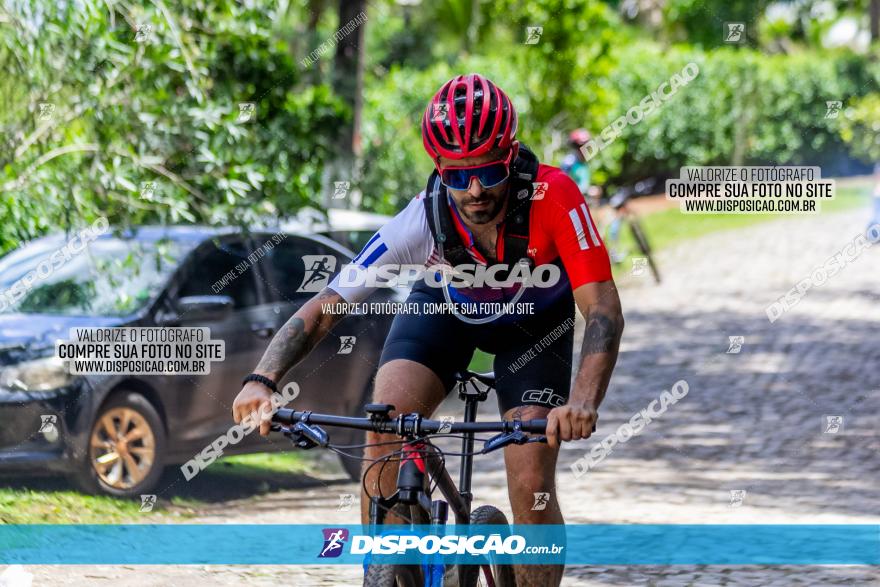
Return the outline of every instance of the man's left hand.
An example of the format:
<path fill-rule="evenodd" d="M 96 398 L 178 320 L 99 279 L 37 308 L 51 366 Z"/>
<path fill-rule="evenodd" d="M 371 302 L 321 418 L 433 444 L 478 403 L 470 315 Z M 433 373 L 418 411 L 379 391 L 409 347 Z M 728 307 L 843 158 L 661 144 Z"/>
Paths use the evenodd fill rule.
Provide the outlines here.
<path fill-rule="evenodd" d="M 555 448 L 559 446 L 560 441 L 567 441 L 590 438 L 593 428 L 598 418 L 597 410 L 589 404 L 568 404 L 552 409 L 547 416 L 547 428 L 546 433 L 548 445 Z"/>

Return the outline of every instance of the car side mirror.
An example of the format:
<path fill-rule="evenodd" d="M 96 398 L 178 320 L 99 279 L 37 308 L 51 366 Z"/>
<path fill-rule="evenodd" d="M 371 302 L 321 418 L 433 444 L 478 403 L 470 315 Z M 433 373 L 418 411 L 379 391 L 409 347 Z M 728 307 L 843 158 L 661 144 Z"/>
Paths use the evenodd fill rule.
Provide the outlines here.
<path fill-rule="evenodd" d="M 189 322 L 194 321 L 218 321 L 227 317 L 232 311 L 234 307 L 234 302 L 231 297 L 222 295 L 205 295 L 201 296 L 187 296 L 179 298 L 177 302 L 176 307 L 179 313 L 178 319 Z"/>

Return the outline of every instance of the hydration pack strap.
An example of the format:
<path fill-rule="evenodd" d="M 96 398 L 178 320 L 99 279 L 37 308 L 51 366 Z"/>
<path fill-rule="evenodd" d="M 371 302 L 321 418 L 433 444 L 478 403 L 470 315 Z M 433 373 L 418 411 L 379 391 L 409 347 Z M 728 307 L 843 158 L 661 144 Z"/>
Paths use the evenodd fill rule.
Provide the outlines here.
<path fill-rule="evenodd" d="M 518 155 L 511 168 L 510 182 L 504 227 L 503 256 L 510 269 L 516 264 L 524 261 L 532 265 L 527 253 L 529 234 L 529 216 L 535 181 L 538 170 L 538 158 L 521 142 Z M 426 187 L 424 204 L 427 221 L 442 258 L 452 265 L 469 264 L 474 262 L 456 229 L 448 203 L 447 190 L 441 183 L 439 173 L 435 170 L 430 176 Z"/>

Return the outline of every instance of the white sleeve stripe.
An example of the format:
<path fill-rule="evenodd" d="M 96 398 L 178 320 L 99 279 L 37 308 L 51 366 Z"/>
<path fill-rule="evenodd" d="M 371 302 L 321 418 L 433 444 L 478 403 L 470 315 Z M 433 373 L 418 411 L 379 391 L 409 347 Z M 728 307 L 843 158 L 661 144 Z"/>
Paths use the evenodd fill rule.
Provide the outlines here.
<path fill-rule="evenodd" d="M 569 210 L 569 216 L 571 220 L 581 249 L 584 250 L 590 248 L 586 240 L 584 229 L 577 212 L 577 208 Z"/>
<path fill-rule="evenodd" d="M 581 202 L 580 207 L 583 212 L 587 225 L 589 229 L 591 239 L 594 245 L 598 247 L 600 244 L 600 242 L 597 235 L 597 231 L 593 223 L 590 215 L 585 204 Z"/>

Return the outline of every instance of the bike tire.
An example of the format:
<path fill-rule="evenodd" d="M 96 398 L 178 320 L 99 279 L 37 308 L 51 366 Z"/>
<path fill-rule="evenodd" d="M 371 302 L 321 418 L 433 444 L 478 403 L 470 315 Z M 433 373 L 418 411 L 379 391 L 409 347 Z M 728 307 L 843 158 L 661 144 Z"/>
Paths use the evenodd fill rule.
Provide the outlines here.
<path fill-rule="evenodd" d="M 661 283 L 661 279 L 659 271 L 652 255 L 650 246 L 640 223 L 634 219 L 630 221 L 631 232 L 634 238 L 640 251 L 647 259 L 651 271 L 655 281 L 657 284 Z"/>
<path fill-rule="evenodd" d="M 422 565 L 405 565 L 401 564 L 385 565 L 376 564 L 367 566 L 362 587 L 424 587 L 424 573 Z M 411 519 L 416 524 L 427 524 L 429 520 L 428 514 L 417 508 L 413 510 L 406 504 L 396 504 L 389 513 L 398 513 Z"/>
<path fill-rule="evenodd" d="M 424 583 L 423 577 L 421 571 L 412 565 L 370 565 L 367 569 L 364 579 L 363 587 L 423 587 Z"/>
<path fill-rule="evenodd" d="M 516 583 L 513 565 L 505 564 L 506 565 L 492 563 L 490 559 L 490 565 L 462 565 L 464 570 L 460 575 L 462 579 L 459 587 L 477 587 L 480 576 L 480 571 L 491 572 L 495 587 L 515 587 Z M 509 522 L 503 512 L 491 505 L 485 505 L 479 507 L 472 512 L 470 518 L 471 525 L 496 525 L 509 526 Z M 501 531 L 503 536 L 510 532 Z"/>

